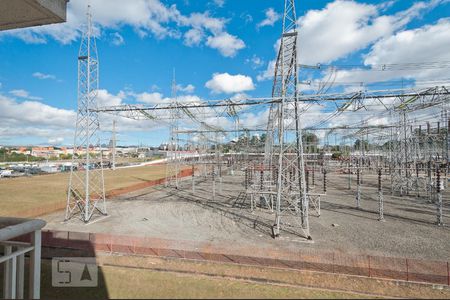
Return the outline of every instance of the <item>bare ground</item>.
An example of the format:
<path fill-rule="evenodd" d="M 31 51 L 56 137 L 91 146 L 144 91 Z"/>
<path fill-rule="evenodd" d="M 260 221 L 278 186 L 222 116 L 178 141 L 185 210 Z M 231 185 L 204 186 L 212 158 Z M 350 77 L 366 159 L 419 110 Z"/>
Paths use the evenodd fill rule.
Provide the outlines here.
<path fill-rule="evenodd" d="M 347 175 L 329 174 L 327 185 L 327 195 L 322 197 L 322 207 L 321 216 L 317 217 L 311 212 L 310 223 L 313 242 L 306 241 L 298 228 L 282 231 L 280 239 L 273 239 L 270 232 L 275 216 L 268 210 L 259 208 L 251 213 L 249 200 L 244 191 L 242 174 L 233 176 L 224 176 L 221 189 L 219 181 L 215 183 L 216 190 L 215 197 L 211 180 L 197 178 L 194 194 L 189 177 L 183 181 L 180 189 L 158 187 L 153 189 L 146 189 L 119 197 L 108 203 L 109 216 L 88 225 L 82 224 L 75 220 L 63 223 L 63 213 L 55 213 L 44 217 L 48 222 L 47 229 L 87 232 L 94 232 L 200 242 L 240 247 L 260 247 L 294 249 L 329 250 L 347 253 L 439 260 L 447 260 L 450 256 L 450 230 L 449 226 L 437 227 L 436 222 L 436 207 L 426 199 L 413 196 L 396 197 L 390 195 L 389 180 L 384 178 L 385 222 L 378 221 L 377 178 L 373 175 L 364 175 L 364 183 L 362 189 L 361 209 L 356 209 L 355 198 L 355 186 L 348 190 Z M 447 191 L 444 195 L 445 216 L 443 221 L 450 223 L 450 210 Z M 315 192 L 320 193 L 323 185 L 317 174 Z"/>

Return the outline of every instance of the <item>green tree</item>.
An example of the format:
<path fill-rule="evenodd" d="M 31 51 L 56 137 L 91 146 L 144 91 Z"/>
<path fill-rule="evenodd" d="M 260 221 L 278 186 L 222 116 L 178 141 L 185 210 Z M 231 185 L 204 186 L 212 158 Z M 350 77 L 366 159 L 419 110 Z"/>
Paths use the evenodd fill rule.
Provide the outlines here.
<path fill-rule="evenodd" d="M 369 148 L 369 143 L 366 141 L 362 141 L 359 139 L 357 139 L 354 144 L 355 150 L 359 150 L 360 151 L 364 149 L 366 152 Z"/>
<path fill-rule="evenodd" d="M 313 133 L 309 132 L 305 132 L 302 137 L 302 141 L 306 150 L 306 153 L 317 153 L 318 151 L 318 146 L 319 140 L 317 136 Z"/>

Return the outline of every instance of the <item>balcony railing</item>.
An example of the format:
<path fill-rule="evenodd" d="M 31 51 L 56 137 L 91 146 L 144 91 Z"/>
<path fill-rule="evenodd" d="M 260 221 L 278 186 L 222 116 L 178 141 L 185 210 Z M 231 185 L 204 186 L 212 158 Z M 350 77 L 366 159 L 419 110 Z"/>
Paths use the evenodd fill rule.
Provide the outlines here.
<path fill-rule="evenodd" d="M 29 254 L 29 272 L 28 297 L 32 299 L 40 299 L 40 293 L 41 257 L 41 230 L 46 224 L 43 220 L 38 220 L 0 217 L 0 248 L 3 248 L 3 254 L 0 254 L 0 265 L 3 265 L 3 297 L 6 299 L 24 299 L 25 273 L 25 255 Z M 31 235 L 30 243 L 11 241 L 16 238 L 27 234 Z"/>

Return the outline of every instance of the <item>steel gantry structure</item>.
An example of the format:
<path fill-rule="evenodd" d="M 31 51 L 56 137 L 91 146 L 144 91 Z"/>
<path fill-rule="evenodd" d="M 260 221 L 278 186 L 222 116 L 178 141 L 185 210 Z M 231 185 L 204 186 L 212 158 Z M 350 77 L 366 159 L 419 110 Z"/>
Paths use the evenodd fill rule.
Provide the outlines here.
<path fill-rule="evenodd" d="M 128 105 L 97 107 L 94 101 L 95 91 L 86 89 L 79 95 L 91 95 L 89 104 L 79 101 L 80 128 L 86 128 L 86 114 L 91 117 L 89 124 L 98 124 L 97 114 L 104 113 L 135 120 L 151 120 L 158 126 L 167 125 L 170 134 L 167 151 L 167 187 L 180 188 L 178 173 L 183 166 L 192 165 L 192 193 L 195 193 L 195 184 L 199 177 L 211 181 L 214 199 L 218 182 L 221 187 L 223 167 L 230 163 L 230 169 L 240 171 L 239 175 L 245 177 L 243 184 L 246 197 L 250 198 L 250 208 L 252 212 L 260 209 L 270 213 L 272 234 L 275 238 L 285 232 L 293 233 L 306 239 L 311 239 L 309 220 L 311 216 L 320 216 L 320 199 L 327 195 L 327 173 L 345 169 L 348 175 L 348 189 L 352 188 L 352 174 L 356 174 L 355 207 L 360 210 L 364 205 L 362 198 L 365 180 L 368 175 L 378 175 L 379 221 L 384 220 L 384 188 L 382 178 L 389 178 L 391 193 L 399 196 L 415 194 L 425 198 L 437 208 L 437 224 L 443 224 L 443 213 L 442 184 L 447 177 L 449 164 L 449 132 L 448 107 L 450 100 L 450 93 L 447 86 L 418 87 L 342 92 L 331 87 L 335 82 L 336 74 L 330 74 L 317 91 L 300 93 L 300 71 L 312 68 L 298 63 L 298 50 L 300 41 L 294 0 L 284 0 L 283 28 L 275 66 L 271 97 L 209 100 L 193 99 L 178 99 L 175 75 L 172 81 L 172 98 L 152 105 Z M 87 191 L 92 184 L 94 189 L 99 186 L 99 181 L 92 183 L 91 171 L 101 171 L 101 156 L 99 168 L 90 168 L 93 160 L 89 153 L 92 135 L 78 142 L 80 133 L 77 129 L 76 147 L 87 150 L 78 163 L 90 179 L 83 178 L 83 189 Z M 86 216 L 86 207 L 95 208 L 101 213 L 107 212 L 87 200 L 86 191 L 78 201 L 68 201 L 68 212 L 73 210 L 69 203 L 76 203 L 79 210 Z M 268 114 L 267 118 L 260 124 L 250 127 L 242 121 L 248 111 Z M 244 141 L 236 146 L 234 152 L 225 154 L 223 150 L 223 140 L 236 133 Z M 332 147 L 329 140 L 334 136 L 336 148 L 338 138 L 344 159 L 338 162 L 324 156 Z M 265 140 L 262 146 L 249 145 L 250 132 L 265 133 Z M 320 133 L 323 146 L 319 153 L 308 139 L 313 132 Z M 188 157 L 180 154 L 181 141 L 187 143 L 193 152 Z M 396 68 L 411 69 L 412 65 L 398 65 L 387 65 L 380 70 Z M 321 174 L 323 186 L 319 188 L 316 183 L 317 173 Z M 69 197 L 79 194 L 79 188 L 72 188 L 72 182 Z M 91 62 L 90 70 L 99 63 L 89 58 Z M 95 126 L 88 131 L 95 134 L 99 127 Z M 83 62 L 84 54 L 80 54 L 80 71 Z M 72 171 L 72 177 L 83 173 Z M 96 195 L 101 195 L 102 190 L 98 189 Z"/>

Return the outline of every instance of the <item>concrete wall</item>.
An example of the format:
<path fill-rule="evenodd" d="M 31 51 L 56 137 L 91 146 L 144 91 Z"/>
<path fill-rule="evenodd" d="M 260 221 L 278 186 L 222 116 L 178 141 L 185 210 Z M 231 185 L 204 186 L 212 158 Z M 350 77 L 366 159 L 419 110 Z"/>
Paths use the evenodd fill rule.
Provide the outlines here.
<path fill-rule="evenodd" d="M 0 31 L 4 30 L 27 27 L 57 23 L 65 22 L 66 20 L 67 0 L 0 0 Z"/>

